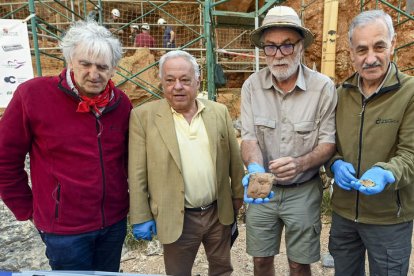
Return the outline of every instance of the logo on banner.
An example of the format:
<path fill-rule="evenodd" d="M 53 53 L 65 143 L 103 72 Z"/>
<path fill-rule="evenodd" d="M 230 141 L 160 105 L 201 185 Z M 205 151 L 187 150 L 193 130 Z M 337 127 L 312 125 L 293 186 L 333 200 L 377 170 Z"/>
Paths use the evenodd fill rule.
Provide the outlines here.
<path fill-rule="evenodd" d="M 18 69 L 22 67 L 26 64 L 26 62 L 25 60 L 21 60 L 16 59 L 12 60 L 5 60 L 3 64 L 0 65 L 2 67 L 8 69 Z"/>
<path fill-rule="evenodd" d="M 18 50 L 24 49 L 22 48 L 24 47 L 20 44 L 12 44 L 8 45 L 3 45 L 1 46 L 4 51 L 7 52 Z"/>
<path fill-rule="evenodd" d="M 5 77 L 4 80 L 6 83 L 10 83 L 12 84 L 16 83 L 16 78 L 13 76 L 7 76 L 9 77 Z"/>
<path fill-rule="evenodd" d="M 10 75 L 5 77 L 4 78 L 4 82 L 6 83 L 13 84 L 17 84 L 15 83 L 19 84 L 22 83 L 27 80 L 27 78 L 21 77 L 16 78 L 16 76 Z"/>
<path fill-rule="evenodd" d="M 23 66 L 24 64 L 25 66 L 26 61 L 19 61 L 15 59 L 12 61 L 7 61 L 7 66 L 9 66 L 11 68 L 17 69 Z"/>

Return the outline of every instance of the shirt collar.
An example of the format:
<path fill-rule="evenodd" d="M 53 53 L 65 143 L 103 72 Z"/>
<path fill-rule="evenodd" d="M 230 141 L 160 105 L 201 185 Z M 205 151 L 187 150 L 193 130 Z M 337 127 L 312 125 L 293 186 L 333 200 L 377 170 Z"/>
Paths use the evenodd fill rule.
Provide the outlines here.
<path fill-rule="evenodd" d="M 205 104 L 204 106 L 203 102 L 196 98 L 195 100 L 197 105 L 197 111 L 195 115 L 194 116 L 194 117 L 198 115 L 200 113 L 205 109 Z M 182 117 L 182 114 L 176 111 L 170 106 L 171 112 L 176 115 L 181 115 Z"/>

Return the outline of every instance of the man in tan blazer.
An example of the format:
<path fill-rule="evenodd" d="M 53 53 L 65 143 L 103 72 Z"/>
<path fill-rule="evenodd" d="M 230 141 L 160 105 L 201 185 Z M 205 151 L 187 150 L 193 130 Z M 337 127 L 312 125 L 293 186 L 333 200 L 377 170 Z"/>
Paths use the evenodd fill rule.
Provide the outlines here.
<path fill-rule="evenodd" d="M 192 267 L 200 244 L 203 243 L 209 262 L 209 275 L 230 275 L 233 270 L 230 258 L 230 247 L 231 227 L 235 214 L 242 205 L 243 199 L 243 187 L 240 183 L 244 173 L 238 143 L 235 137 L 231 119 L 227 109 L 224 105 L 210 101 L 196 98 L 200 83 L 199 67 L 194 57 L 184 51 L 178 50 L 169 52 L 160 58 L 160 77 L 165 99 L 148 103 L 133 110 L 130 119 L 129 161 L 130 217 L 135 238 L 140 239 L 151 240 L 153 235 L 157 235 L 164 247 L 164 259 L 166 274 L 190 276 Z"/>

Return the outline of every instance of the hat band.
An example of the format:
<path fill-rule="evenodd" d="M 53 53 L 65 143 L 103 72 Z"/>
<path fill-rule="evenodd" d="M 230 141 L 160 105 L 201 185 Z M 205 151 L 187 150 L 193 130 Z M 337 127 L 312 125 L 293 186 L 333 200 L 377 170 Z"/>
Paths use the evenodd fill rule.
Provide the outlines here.
<path fill-rule="evenodd" d="M 291 15 L 286 15 L 282 16 L 276 15 L 267 15 L 264 19 L 262 25 L 273 24 L 294 24 L 299 26 L 297 27 L 302 27 L 302 25 L 300 20 L 297 16 Z"/>

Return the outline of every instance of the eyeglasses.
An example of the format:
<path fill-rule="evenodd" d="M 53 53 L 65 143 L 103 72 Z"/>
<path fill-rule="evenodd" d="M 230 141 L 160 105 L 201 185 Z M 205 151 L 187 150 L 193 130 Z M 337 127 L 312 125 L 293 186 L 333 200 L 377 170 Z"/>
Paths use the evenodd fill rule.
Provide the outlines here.
<path fill-rule="evenodd" d="M 285 56 L 291 55 L 293 54 L 295 45 L 299 43 L 302 39 L 299 39 L 297 42 L 293 43 L 289 43 L 278 45 L 263 45 L 263 49 L 266 56 L 275 56 L 277 52 L 277 50 L 280 50 L 281 54 Z"/>

